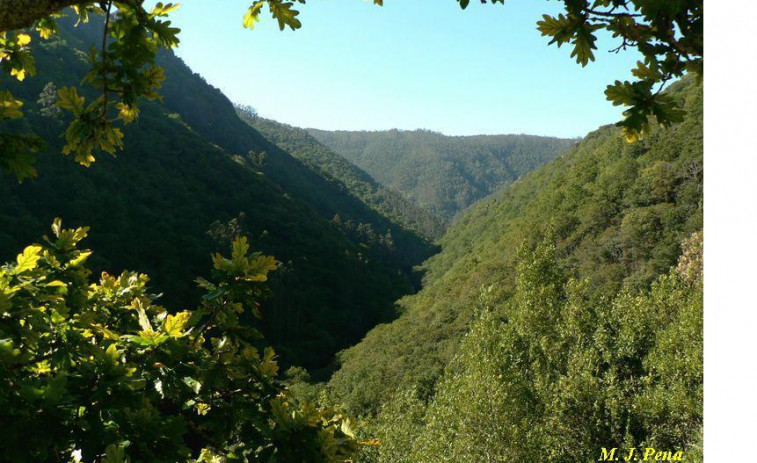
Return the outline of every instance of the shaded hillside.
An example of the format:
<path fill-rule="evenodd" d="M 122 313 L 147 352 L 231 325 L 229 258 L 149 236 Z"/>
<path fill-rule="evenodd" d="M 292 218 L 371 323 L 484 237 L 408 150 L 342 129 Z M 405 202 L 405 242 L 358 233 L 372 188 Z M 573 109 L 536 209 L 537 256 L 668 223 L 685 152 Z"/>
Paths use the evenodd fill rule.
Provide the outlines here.
<path fill-rule="evenodd" d="M 393 300 L 412 290 L 412 267 L 434 252 L 430 244 L 375 212 L 335 183 L 275 146 L 236 116 L 233 106 L 218 90 L 209 86 L 178 59 L 167 53 L 160 56 L 168 77 L 163 89 L 164 105 L 145 102 L 138 123 L 126 127 L 125 150 L 114 159 L 102 154 L 91 168 L 83 168 L 59 153 L 65 120 L 43 116 L 38 99 L 43 87 L 51 80 L 57 87 L 78 84 L 87 67 L 85 51 L 98 31 L 93 24 L 73 30 L 65 26 L 60 37 L 41 43 L 34 49 L 40 78 L 30 78 L 21 84 L 5 79 L 2 84 L 24 101 L 27 118 L 10 127 L 17 129 L 31 128 L 44 137 L 49 147 L 39 155 L 39 178 L 19 184 L 9 177 L 0 179 L 0 255 L 8 260 L 19 247 L 46 232 L 54 216 L 62 216 L 67 225 L 89 225 L 93 228 L 88 244 L 98 250 L 96 268 L 107 270 L 127 268 L 142 271 L 155 277 L 155 285 L 166 292 L 159 301 L 174 309 L 193 304 L 198 293 L 193 279 L 210 271 L 210 252 L 226 242 L 230 233 L 239 232 L 249 235 L 255 248 L 274 255 L 283 263 L 272 279 L 274 296 L 264 307 L 264 330 L 286 360 L 313 368 L 326 366 L 335 352 L 359 340 L 371 326 L 394 317 Z M 331 220 L 336 214 L 373 230 L 371 236 L 347 232 Z M 266 165 L 261 167 L 254 162 L 256 154 L 268 152 Z M 390 239 L 396 235 L 405 252 L 398 252 Z"/>
<path fill-rule="evenodd" d="M 340 354 L 342 366 L 328 385 L 337 398 L 359 413 L 374 411 L 402 386 L 414 384 L 428 394 L 457 350 L 481 301 L 482 290 L 491 287 L 491 299 L 505 302 L 515 290 L 516 250 L 524 243 L 534 243 L 550 233 L 556 245 L 556 258 L 568 276 L 588 279 L 588 295 L 612 297 L 622 289 L 642 291 L 677 262 L 684 239 L 702 229 L 703 140 L 701 87 L 689 80 L 672 87 L 671 94 L 686 101 L 687 120 L 669 129 L 658 129 L 637 144 L 626 144 L 616 126 L 604 127 L 588 135 L 577 147 L 480 203 L 453 224 L 441 241 L 442 251 L 423 265 L 427 271 L 423 290 L 398 302 L 403 313 L 397 321 L 374 328 L 360 344 Z"/>
<path fill-rule="evenodd" d="M 182 119 L 207 140 L 220 147 L 252 169 L 262 172 L 279 185 L 290 195 L 311 207 L 323 217 L 331 221 L 338 215 L 344 223 L 349 222 L 351 227 L 335 222 L 338 227 L 355 241 L 366 247 L 371 258 L 385 261 L 390 265 L 400 265 L 405 274 L 413 278 L 412 268 L 434 253 L 436 249 L 417 232 L 405 230 L 400 222 L 395 222 L 379 213 L 354 192 L 344 188 L 343 180 L 330 175 L 293 155 L 240 119 L 232 103 L 217 89 L 207 84 L 178 58 L 164 51 L 157 60 L 171 78 L 163 84 L 164 105 L 166 109 L 180 114 Z M 397 204 L 397 211 L 405 205 Z M 409 215 L 407 211 L 398 215 Z"/>
<path fill-rule="evenodd" d="M 380 183 L 402 193 L 413 202 L 429 210 L 448 222 L 459 212 L 476 201 L 511 183 L 524 174 L 553 159 L 575 144 L 576 140 L 520 135 L 489 135 L 454 137 L 424 130 L 408 131 L 391 130 L 387 131 L 323 131 L 309 128 L 310 133 L 322 143 L 366 171 Z"/>
<path fill-rule="evenodd" d="M 442 221 L 431 213 L 415 205 L 396 192 L 379 184 L 368 174 L 328 148 L 313 137 L 306 130 L 260 117 L 238 108 L 240 117 L 261 133 L 269 140 L 275 143 L 281 148 L 294 156 L 325 177 L 341 182 L 346 190 L 383 215 L 397 223 L 431 240 L 439 238 L 443 231 Z"/>

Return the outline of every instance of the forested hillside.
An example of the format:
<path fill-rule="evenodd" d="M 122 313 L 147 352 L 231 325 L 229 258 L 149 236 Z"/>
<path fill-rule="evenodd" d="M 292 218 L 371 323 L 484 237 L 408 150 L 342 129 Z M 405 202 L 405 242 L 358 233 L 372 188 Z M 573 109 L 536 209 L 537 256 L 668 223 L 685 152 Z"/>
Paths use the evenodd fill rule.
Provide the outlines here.
<path fill-rule="evenodd" d="M 501 307 L 532 296 L 538 299 L 541 289 L 519 293 L 517 266 L 537 259 L 526 252 L 518 258 L 518 248 L 532 249 L 546 238 L 560 272 L 552 290 L 563 292 L 562 285 L 569 277 L 579 282 L 582 307 L 606 307 L 617 293 L 624 308 L 623 297 L 657 298 L 660 288 L 648 295 L 649 287 L 678 262 L 683 242 L 702 229 L 703 131 L 701 86 L 689 79 L 672 87 L 669 94 L 685 102 L 686 120 L 668 129 L 657 129 L 637 143 L 627 144 L 616 127 L 604 127 L 588 135 L 575 148 L 475 206 L 450 227 L 441 241 L 442 251 L 423 264 L 426 272 L 423 291 L 398 301 L 403 314 L 397 321 L 374 328 L 361 343 L 339 355 L 343 365 L 328 384 L 332 394 L 356 413 L 374 413 L 398 391 L 414 387 L 424 401 L 438 386 L 445 370 L 461 348 L 461 343 L 482 306 Z M 539 321 L 539 312 L 524 315 L 536 329 L 546 323 L 550 330 L 561 330 L 561 313 Z M 643 346 L 636 361 L 649 354 L 650 340 Z M 693 310 L 691 322 L 701 321 L 701 313 Z M 502 320 L 517 316 L 505 310 Z M 556 342 L 544 331 L 544 342 Z M 528 302 L 538 309 L 540 300 Z M 687 334 L 701 337 L 701 331 Z"/>
<path fill-rule="evenodd" d="M 163 104 L 144 102 L 139 122 L 126 128 L 125 150 L 115 159 L 104 156 L 88 169 L 59 154 L 62 143 L 59 136 L 66 120 L 54 105 L 54 87 L 76 84 L 87 69 L 85 50 L 99 37 L 97 27 L 91 23 L 73 30 L 65 26 L 60 37 L 41 44 L 34 50 L 40 77 L 20 83 L 4 78 L 3 82 L 24 102 L 29 116 L 16 129 L 31 128 L 45 138 L 48 146 L 39 157 L 39 178 L 19 184 L 7 176 L 0 183 L 0 251 L 6 260 L 22 246 L 44 233 L 55 216 L 63 217 L 67 224 L 92 226 L 91 246 L 99 251 L 93 264 L 97 270 L 132 269 L 153 275 L 155 287 L 165 292 L 159 301 L 175 310 L 195 301 L 199 293 L 193 279 L 208 272 L 210 251 L 227 246 L 234 233 L 249 235 L 255 247 L 275 256 L 283 264 L 271 281 L 275 296 L 264 305 L 264 330 L 286 360 L 313 368 L 326 366 L 334 352 L 354 343 L 377 322 L 394 318 L 393 301 L 414 288 L 413 267 L 434 252 L 430 242 L 381 215 L 345 189 L 341 182 L 324 175 L 289 155 L 238 118 L 231 103 L 170 53 L 161 54 L 160 61 L 168 77 L 162 89 Z M 336 215 L 355 230 L 333 220 Z"/>
<path fill-rule="evenodd" d="M 428 209 L 449 223 L 456 214 L 476 201 L 511 183 L 526 173 L 556 157 L 575 144 L 576 140 L 520 135 L 447 136 L 426 130 L 406 131 L 395 130 L 383 131 L 326 131 L 309 129 L 310 133 L 319 141 L 367 172 L 379 182 L 402 193 L 409 199 L 420 206 Z"/>
<path fill-rule="evenodd" d="M 382 186 L 364 171 L 337 154 L 310 135 L 307 130 L 291 126 L 258 116 L 243 108 L 237 108 L 240 117 L 277 145 L 326 177 L 341 181 L 349 192 L 384 215 L 425 237 L 432 240 L 440 237 L 444 229 L 443 221 L 424 209 L 415 205 L 394 190 Z"/>
<path fill-rule="evenodd" d="M 324 120 L 318 101 L 327 101 L 333 122 L 357 113 L 333 113 L 341 96 L 375 122 L 395 103 L 370 92 L 385 87 L 433 116 L 435 98 L 449 97 L 460 84 L 457 74 L 432 70 L 433 87 L 424 73 L 400 73 L 401 85 L 391 85 L 392 60 L 373 60 L 383 68 L 367 72 L 355 57 L 397 54 L 381 29 L 342 5 L 330 11 L 326 43 L 313 34 L 280 49 L 268 41 L 245 50 L 243 67 L 237 59 L 241 39 L 214 31 L 213 17 L 227 14 L 217 6 L 175 16 L 178 4 L 136 1 L 0 0 L 0 424 L 0 462 L 195 463 L 566 463 L 600 461 L 704 461 L 703 262 L 703 2 L 561 0 L 564 13 L 540 15 L 536 30 L 558 47 L 566 44 L 581 67 L 594 61 L 600 34 L 612 33 L 617 51 L 640 53 L 630 80 L 605 86 L 606 100 L 625 109 L 621 120 L 576 140 L 518 135 L 445 136 L 428 130 L 359 132 L 301 129 L 261 117 L 250 107 L 236 106 L 170 51 L 201 38 L 226 89 L 231 68 L 255 76 L 261 104 L 302 120 Z M 487 18 L 475 14 L 445 43 L 421 61 L 480 47 L 462 69 L 477 68 L 494 54 Z M 240 19 L 247 30 L 270 13 L 279 29 L 300 29 L 305 0 L 253 0 Z M 391 9 L 398 36 L 439 46 L 441 36 L 416 19 L 428 9 L 399 2 Z M 545 100 L 543 83 L 508 78 L 500 90 L 521 92 L 528 105 Z M 312 76 L 328 70 L 316 86 L 327 99 L 289 98 L 297 76 Z M 572 118 L 591 117 L 590 102 L 576 86 L 566 100 Z M 346 23 L 365 36 L 351 50 L 332 48 Z M 516 101 L 491 95 L 490 87 L 467 86 L 464 102 Z M 545 108 L 489 106 L 523 116 Z M 537 54 L 524 45 L 527 67 L 538 63 Z M 553 72 L 567 83 L 573 77 L 557 65 Z M 534 132 L 550 131 L 543 120 L 535 120 Z M 321 51 L 335 51 L 340 68 Z"/>
<path fill-rule="evenodd" d="M 627 456 L 611 455 L 609 459 L 627 458 L 631 447 L 637 447 L 636 459 L 702 462 L 703 338 L 702 234 L 694 234 L 685 244 L 679 263 L 656 279 L 650 289 L 634 290 L 629 287 L 614 295 L 596 294 L 589 280 L 568 279 L 569 272 L 558 260 L 552 236 L 518 253 L 514 295 L 505 302 L 491 296 L 489 288 L 483 289 L 476 319 L 430 395 L 420 388 L 403 389 L 383 408 L 374 432 L 382 443 L 379 454 L 365 455 L 364 461 L 396 462 L 479 461 L 542 461 L 546 462 L 603 461 L 602 449 L 616 449 Z"/>

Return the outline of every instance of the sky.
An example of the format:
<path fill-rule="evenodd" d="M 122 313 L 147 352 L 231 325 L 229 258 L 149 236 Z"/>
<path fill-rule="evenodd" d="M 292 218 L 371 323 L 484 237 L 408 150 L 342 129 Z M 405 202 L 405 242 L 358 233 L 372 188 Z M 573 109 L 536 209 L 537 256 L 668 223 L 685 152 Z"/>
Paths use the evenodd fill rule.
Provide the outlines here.
<path fill-rule="evenodd" d="M 253 31 L 242 28 L 242 18 L 251 0 L 185 0 L 172 15 L 172 22 L 183 30 L 177 54 L 193 69 L 235 103 L 253 106 L 261 116 L 297 126 L 333 130 L 429 129 L 451 135 L 496 134 L 521 133 L 565 137 L 580 137 L 602 125 L 620 121 L 622 109 L 606 101 L 603 92 L 612 81 L 632 79 L 630 70 L 638 58 L 637 52 L 609 53 L 614 41 L 608 36 L 599 37 L 596 61 L 583 68 L 574 61 L 567 45 L 559 49 L 535 29 L 542 14 L 560 12 L 560 2 L 541 0 L 507 0 L 505 5 L 483 5 L 474 0 L 464 12 L 454 0 L 385 0 L 382 8 L 367 0 L 311 0 L 299 6 L 302 29 L 281 31 L 266 9 Z"/>

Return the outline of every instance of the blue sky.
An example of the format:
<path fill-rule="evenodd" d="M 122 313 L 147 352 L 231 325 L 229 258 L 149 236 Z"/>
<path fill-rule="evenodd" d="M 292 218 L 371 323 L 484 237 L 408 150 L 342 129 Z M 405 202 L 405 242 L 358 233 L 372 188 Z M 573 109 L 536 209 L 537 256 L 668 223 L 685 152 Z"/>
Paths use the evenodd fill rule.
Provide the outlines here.
<path fill-rule="evenodd" d="M 505 5 L 483 5 L 474 0 L 464 12 L 454 0 L 386 0 L 381 8 L 366 0 L 312 0 L 300 6 L 302 29 L 282 32 L 266 10 L 253 31 L 242 28 L 242 17 L 249 3 L 242 0 L 186 0 L 171 17 L 182 30 L 178 55 L 211 84 L 221 89 L 234 102 L 254 106 L 261 115 L 297 126 L 332 130 L 429 129 L 452 135 L 523 133 L 567 137 L 582 136 L 599 126 L 619 120 L 622 109 L 613 106 L 603 98 L 604 87 L 616 79 L 631 79 L 630 70 L 638 57 L 635 53 L 610 54 L 612 39 L 601 37 L 596 61 L 583 69 L 570 56 L 570 48 L 547 46 L 548 40 L 536 30 L 536 22 L 544 13 L 559 12 L 560 2 L 541 0 L 508 0 Z"/>

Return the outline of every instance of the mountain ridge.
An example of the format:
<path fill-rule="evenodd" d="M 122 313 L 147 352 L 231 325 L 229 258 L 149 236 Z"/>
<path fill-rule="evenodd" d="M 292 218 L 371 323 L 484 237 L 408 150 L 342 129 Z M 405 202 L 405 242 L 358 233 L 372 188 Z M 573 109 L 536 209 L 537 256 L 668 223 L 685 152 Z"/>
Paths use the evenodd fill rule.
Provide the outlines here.
<path fill-rule="evenodd" d="M 616 294 L 623 288 L 642 290 L 677 263 L 683 241 L 702 229 L 703 112 L 701 87 L 690 78 L 668 89 L 669 94 L 684 102 L 688 114 L 683 122 L 667 129 L 657 128 L 642 141 L 629 145 L 615 126 L 606 126 L 588 134 L 574 149 L 530 173 L 486 199 L 479 202 L 453 223 L 440 241 L 442 250 L 424 263 L 424 289 L 399 301 L 400 318 L 372 329 L 360 343 L 338 354 L 341 366 L 327 385 L 337 402 L 345 404 L 357 414 L 372 414 L 389 401 L 394 392 L 415 385 L 423 395 L 432 391 L 443 370 L 456 353 L 461 339 L 467 334 L 483 289 L 492 288 L 491 299 L 505 301 L 514 293 L 516 254 L 520 246 L 553 234 L 559 262 L 571 277 L 590 280 L 592 294 Z"/>
<path fill-rule="evenodd" d="M 426 210 L 410 202 L 399 193 L 381 185 L 369 174 L 316 140 L 307 130 L 255 115 L 238 107 L 237 111 L 242 119 L 255 128 L 283 149 L 326 176 L 341 180 L 346 188 L 367 204 L 389 218 L 431 240 L 441 237 L 444 227 L 441 220 Z"/>
<path fill-rule="evenodd" d="M 574 144 L 576 140 L 524 135 L 491 135 L 449 136 L 429 130 L 341 131 L 323 131 L 308 128 L 309 133 L 319 141 L 367 172 L 383 185 L 400 192 L 413 202 L 433 212 L 448 224 L 465 208 L 512 182 L 525 173 L 552 159 Z"/>
<path fill-rule="evenodd" d="M 48 79 L 31 78 L 21 84 L 4 77 L 2 81 L 25 103 L 26 118 L 8 125 L 12 130 L 35 131 L 46 140 L 47 146 L 38 156 L 39 177 L 19 184 L 3 177 L 0 188 L 4 201 L 0 206 L 0 252 L 8 259 L 15 249 L 45 233 L 54 217 L 62 217 L 67 225 L 92 226 L 88 244 L 98 251 L 93 262 L 96 270 L 134 269 L 154 277 L 154 285 L 165 292 L 159 300 L 173 310 L 193 304 L 199 293 L 193 280 L 211 270 L 210 252 L 226 248 L 231 235 L 239 233 L 249 236 L 255 248 L 273 255 L 283 263 L 270 279 L 274 295 L 263 305 L 265 333 L 283 357 L 283 364 L 296 363 L 315 370 L 327 367 L 336 351 L 359 340 L 368 328 L 395 316 L 393 302 L 400 295 L 413 291 L 418 277 L 412 268 L 435 251 L 431 243 L 377 213 L 353 195 L 276 146 L 238 118 L 230 101 L 171 53 L 161 52 L 157 62 L 166 69 L 167 79 L 162 87 L 163 103 L 143 101 L 139 122 L 125 127 L 125 149 L 115 158 L 103 155 L 88 169 L 75 164 L 73 160 L 60 154 L 65 120 L 44 115 L 37 100 L 48 81 L 59 87 L 78 84 L 87 69 L 86 50 L 89 43 L 98 43 L 98 26 L 90 23 L 74 28 L 63 19 L 60 36 L 41 43 L 34 51 L 39 73 Z M 374 233 L 353 233 L 332 221 L 336 213 Z M 253 159 L 262 152 L 268 152 L 267 164 L 259 167 Z M 80 94 L 92 99 L 94 91 L 84 88 Z"/>

